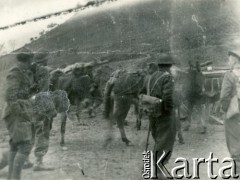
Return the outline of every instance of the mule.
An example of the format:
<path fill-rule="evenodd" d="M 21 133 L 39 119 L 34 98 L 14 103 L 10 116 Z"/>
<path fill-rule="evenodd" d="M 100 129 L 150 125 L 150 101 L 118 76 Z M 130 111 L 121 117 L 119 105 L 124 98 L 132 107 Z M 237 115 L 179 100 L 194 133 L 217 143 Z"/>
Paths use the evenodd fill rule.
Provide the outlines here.
<path fill-rule="evenodd" d="M 139 100 L 138 96 L 142 87 L 144 83 L 145 74 L 142 72 L 131 73 L 124 70 L 118 70 L 113 73 L 111 77 L 106 84 L 104 92 L 104 113 L 103 111 L 104 118 L 108 120 L 109 128 L 112 128 L 113 121 L 117 121 L 116 122 L 120 132 L 122 141 L 126 143 L 128 146 L 130 142 L 126 135 L 124 128 L 124 122 L 127 115 L 130 109 L 131 105 L 134 105 L 134 108 L 137 121 L 137 128 L 140 129 L 141 123 L 141 115 L 139 105 Z M 110 141 L 111 134 L 109 138 Z"/>
<path fill-rule="evenodd" d="M 56 70 L 52 72 L 51 73 L 50 86 L 50 90 L 53 91 L 58 90 L 62 90 L 66 91 L 71 105 L 75 105 L 77 106 L 77 110 L 76 114 L 78 122 L 80 123 L 80 112 L 81 114 L 80 108 L 82 108 L 84 102 L 85 103 L 89 105 L 89 103 L 85 101 L 83 101 L 87 98 L 91 99 L 90 98 L 89 92 L 91 84 L 91 80 L 89 76 L 82 73 L 82 71 L 80 70 L 72 71 L 74 72 L 66 74 L 62 71 L 60 70 Z M 63 146 L 65 145 L 64 136 L 65 138 L 66 124 L 68 115 L 67 112 L 62 112 L 61 115 L 61 140 L 60 145 Z"/>

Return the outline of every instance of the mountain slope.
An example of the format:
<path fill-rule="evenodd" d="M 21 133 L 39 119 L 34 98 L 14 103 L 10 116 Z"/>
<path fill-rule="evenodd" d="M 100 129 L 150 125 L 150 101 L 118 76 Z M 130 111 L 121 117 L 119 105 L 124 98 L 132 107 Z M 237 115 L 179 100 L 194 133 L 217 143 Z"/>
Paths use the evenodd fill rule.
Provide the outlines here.
<path fill-rule="evenodd" d="M 27 46 L 32 49 L 36 50 L 42 47 L 49 49 L 52 53 L 50 64 L 55 67 L 64 63 L 68 64 L 79 61 L 90 61 L 96 59 L 107 58 L 116 61 L 145 56 L 146 54 L 153 55 L 162 52 L 170 51 L 174 52 L 179 62 L 184 64 L 189 60 L 198 60 L 203 61 L 211 59 L 218 64 L 224 64 L 227 50 L 232 46 L 238 46 L 237 35 L 240 27 L 238 21 L 239 14 L 237 10 L 240 3 L 234 0 L 227 1 L 211 0 L 213 1 L 204 0 L 181 0 L 177 1 L 171 0 L 135 0 L 130 3 L 125 3 L 128 1 L 119 1 L 85 10 L 76 14 L 73 18 L 61 25 Z"/>

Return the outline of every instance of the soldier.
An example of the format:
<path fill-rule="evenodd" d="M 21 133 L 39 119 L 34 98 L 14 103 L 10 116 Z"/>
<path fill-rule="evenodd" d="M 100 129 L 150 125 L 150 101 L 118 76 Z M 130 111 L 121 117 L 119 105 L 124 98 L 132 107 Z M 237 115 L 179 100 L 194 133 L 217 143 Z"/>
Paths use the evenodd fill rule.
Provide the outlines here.
<path fill-rule="evenodd" d="M 10 139 L 10 147 L 9 160 L 8 179 L 21 179 L 21 172 L 25 161 L 28 157 L 31 151 L 32 128 L 31 123 L 32 125 L 29 109 L 30 108 L 29 99 L 31 95 L 31 85 L 33 84 L 32 79 L 32 73 L 30 69 L 33 56 L 33 54 L 30 50 L 26 48 L 22 48 L 19 53 L 16 57 L 18 62 L 16 66 L 10 69 L 7 76 L 7 85 L 5 97 L 6 103 L 6 107 L 4 111 L 3 120 L 4 120 L 9 133 Z"/>
<path fill-rule="evenodd" d="M 53 119 L 54 116 L 50 116 L 45 112 L 41 112 L 34 115 L 33 142 L 35 145 L 34 154 L 36 158 L 35 165 L 34 163 L 33 171 L 50 171 L 55 169 L 52 167 L 48 167 L 43 164 L 43 156 L 47 153 L 49 145 L 49 141 L 50 133 L 51 128 Z M 48 51 L 42 49 L 42 50 L 37 51 L 39 52 L 35 55 L 35 82 L 37 85 L 36 93 L 43 92 L 48 92 L 49 90 L 49 73 L 47 67 L 48 55 Z"/>
<path fill-rule="evenodd" d="M 167 157 L 163 163 L 166 164 L 170 158 L 174 143 L 176 134 L 176 126 L 173 114 L 173 106 L 174 108 L 173 99 L 173 91 L 174 87 L 173 83 L 173 79 L 169 71 L 172 64 L 172 58 L 170 55 L 162 54 L 158 62 L 159 70 L 153 73 L 149 79 L 142 92 L 146 94 L 160 99 L 162 103 L 160 103 L 153 108 L 149 113 L 149 119 L 150 127 L 155 144 L 153 152 L 157 157 L 158 160 L 163 153 L 163 151 L 170 153 Z M 159 171 L 158 178 L 164 178 L 163 174 Z"/>
<path fill-rule="evenodd" d="M 225 136 L 226 140 L 227 147 L 232 159 L 234 160 L 236 164 L 235 168 L 238 175 L 240 172 L 240 134 L 239 127 L 240 123 L 239 102 L 239 91 L 240 69 L 240 55 L 239 51 L 229 51 L 228 54 L 228 65 L 230 66 L 231 70 L 224 75 L 224 80 L 223 78 L 221 93 L 220 98 L 220 102 L 222 106 L 222 110 L 226 113 L 226 118 L 224 121 Z M 235 99 L 236 101 L 233 100 Z"/>
<path fill-rule="evenodd" d="M 171 75 L 173 76 L 174 84 L 174 111 L 177 131 L 178 140 L 180 144 L 184 144 L 184 141 L 181 128 L 180 115 L 180 109 L 181 103 L 183 99 L 182 94 L 181 94 L 183 90 L 182 86 L 181 77 L 179 73 L 180 70 L 179 69 L 177 66 L 173 65 L 170 69 Z"/>
<path fill-rule="evenodd" d="M 105 119 L 109 119 L 109 118 L 108 114 L 109 116 L 111 109 L 109 108 L 111 105 L 111 91 L 114 83 L 121 75 L 122 74 L 126 73 L 126 70 L 121 69 L 117 69 L 119 70 L 114 71 L 111 75 L 109 79 L 106 83 L 104 91 L 104 98 L 105 96 L 104 100 L 103 105 L 104 103 L 104 108 L 103 115 Z"/>
<path fill-rule="evenodd" d="M 50 77 L 48 67 L 47 68 L 48 56 L 49 55 L 48 51 L 47 51 L 43 49 L 39 50 L 37 54 L 36 53 L 34 60 L 35 58 L 35 79 L 37 86 L 37 92 L 45 92 L 49 90 L 49 81 Z"/>
<path fill-rule="evenodd" d="M 193 67 L 192 63 L 189 62 L 189 66 L 188 78 L 189 78 L 186 83 L 187 83 L 186 92 L 186 98 L 188 105 L 187 104 L 188 109 L 188 113 L 187 124 L 184 130 L 187 131 L 189 130 L 191 123 L 191 119 L 194 107 L 195 108 L 197 109 L 199 114 L 200 114 L 201 124 L 201 129 L 200 133 L 203 134 L 205 134 L 207 129 L 206 127 L 205 118 L 206 120 L 205 113 L 205 108 L 206 108 L 204 104 L 205 100 L 205 97 L 203 93 L 203 76 L 201 71 L 201 67 L 198 61 L 197 60 L 195 67 Z"/>

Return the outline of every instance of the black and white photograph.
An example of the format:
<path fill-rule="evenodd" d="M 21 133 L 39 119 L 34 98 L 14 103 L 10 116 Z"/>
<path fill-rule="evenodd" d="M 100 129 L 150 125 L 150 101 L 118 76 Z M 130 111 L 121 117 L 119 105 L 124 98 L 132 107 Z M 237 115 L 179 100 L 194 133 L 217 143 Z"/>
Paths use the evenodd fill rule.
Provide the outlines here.
<path fill-rule="evenodd" d="M 0 151 L 0 180 L 133 180 L 156 179 L 160 180 L 177 179 L 199 179 L 203 180 L 240 179 L 240 0 L 0 0 Z"/>

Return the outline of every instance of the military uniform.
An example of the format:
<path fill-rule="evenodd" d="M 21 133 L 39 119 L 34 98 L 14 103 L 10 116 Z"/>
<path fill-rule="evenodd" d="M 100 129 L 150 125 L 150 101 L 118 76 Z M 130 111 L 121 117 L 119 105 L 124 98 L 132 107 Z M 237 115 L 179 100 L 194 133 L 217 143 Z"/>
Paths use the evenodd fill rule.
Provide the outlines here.
<path fill-rule="evenodd" d="M 161 71 L 157 71 L 151 75 L 144 87 L 142 93 L 161 99 L 162 101 L 160 105 L 158 105 L 149 112 L 149 119 L 150 127 L 153 139 L 154 139 L 155 143 L 153 151 L 156 156 L 157 153 L 157 159 L 159 159 L 163 152 L 171 154 L 164 160 L 164 164 L 166 164 L 170 158 L 174 143 L 176 134 L 176 124 L 173 113 L 174 107 L 173 97 L 174 87 L 173 79 L 170 73 L 162 69 L 159 70 Z M 166 55 L 160 58 L 159 67 L 163 65 L 163 68 L 169 69 L 172 63 L 170 57 Z"/>
<path fill-rule="evenodd" d="M 40 113 L 35 113 L 34 115 L 33 136 L 33 146 L 35 143 L 35 147 L 34 152 L 36 158 L 36 162 L 33 170 L 54 170 L 51 168 L 47 168 L 43 167 L 42 160 L 44 155 L 48 152 L 49 142 L 50 132 L 52 125 L 53 117 L 56 115 L 52 115 L 51 112 L 55 112 L 53 110 L 49 112 L 44 112 L 42 107 L 37 111 Z M 49 90 L 49 72 L 47 67 L 46 67 L 48 59 L 48 52 L 44 50 L 39 50 L 37 54 L 35 56 L 35 62 L 36 64 L 34 77 L 36 85 L 36 93 L 41 93 L 50 91 Z"/>
<path fill-rule="evenodd" d="M 173 95 L 174 103 L 174 113 L 175 117 L 176 125 L 178 140 L 180 144 L 184 144 L 184 141 L 182 133 L 182 129 L 180 119 L 180 113 L 181 109 L 180 111 L 181 104 L 183 100 L 182 93 L 183 89 L 182 87 L 181 76 L 178 74 L 177 73 L 174 77 L 174 91 Z"/>
<path fill-rule="evenodd" d="M 42 167 L 42 162 L 43 156 L 47 153 L 49 145 L 49 140 L 51 125 L 51 121 L 57 114 L 54 103 L 52 101 L 50 92 L 41 92 L 36 95 L 32 101 L 33 113 L 33 137 L 32 141 L 35 145 L 34 154 L 36 158 L 36 163 L 33 170 L 53 170 L 51 169 Z"/>
<path fill-rule="evenodd" d="M 48 114 L 44 114 L 42 111 L 42 114 L 35 114 L 34 117 L 35 120 L 34 125 L 34 130 L 35 142 L 34 140 L 35 146 L 34 153 L 36 158 L 39 163 L 42 161 L 43 156 L 47 153 L 49 144 L 50 131 L 52 124 L 52 117 L 48 117 Z M 37 66 L 35 76 L 35 82 L 37 85 L 37 92 L 47 92 L 49 89 L 49 73 L 46 67 L 42 66 Z"/>
<path fill-rule="evenodd" d="M 45 92 L 49 90 L 49 81 L 50 77 L 48 68 L 44 66 L 37 66 L 36 69 L 35 79 L 37 86 L 37 91 L 40 92 Z"/>
<path fill-rule="evenodd" d="M 31 151 L 31 147 L 32 131 L 31 125 L 30 106 L 29 99 L 31 95 L 32 75 L 31 71 L 29 71 L 30 67 L 30 63 L 33 55 L 29 49 L 23 48 L 21 52 L 16 56 L 20 64 L 15 67 L 11 68 L 7 76 L 7 86 L 5 95 L 6 105 L 4 112 L 3 119 L 4 120 L 9 133 L 10 139 L 10 144 L 9 167 L 8 178 L 19 179 L 21 178 L 21 170 L 24 163 Z"/>
<path fill-rule="evenodd" d="M 164 149 L 165 152 L 169 151 L 172 151 L 176 133 L 176 129 L 175 122 L 173 116 L 173 89 L 174 87 L 172 78 L 170 74 L 164 74 L 163 72 L 157 71 L 152 76 L 150 82 L 150 95 L 157 98 L 162 99 L 162 105 L 161 109 L 157 109 L 156 111 L 151 113 L 149 116 L 152 134 L 153 137 L 155 141 L 155 144 L 154 151 L 158 151 L 160 156 Z"/>
<path fill-rule="evenodd" d="M 220 102 L 222 106 L 222 110 L 226 113 L 227 113 L 233 97 L 236 96 L 237 92 L 237 86 L 238 86 L 237 82 L 239 81 L 240 75 L 239 64 L 240 66 L 240 53 L 238 52 L 233 52 L 231 51 L 228 53 L 229 57 L 232 56 L 236 58 L 238 62 L 235 65 L 236 67 L 233 66 L 231 71 L 226 73 L 223 80 L 222 85 L 220 98 Z M 231 117 L 224 120 L 224 123 L 225 135 L 227 147 L 232 159 L 235 161 L 236 165 L 236 171 L 238 175 L 240 172 L 240 133 L 239 129 L 240 121 L 240 114 L 238 113 Z M 231 60 L 234 61 L 236 60 Z"/>
<path fill-rule="evenodd" d="M 203 93 L 203 84 L 204 78 L 200 69 L 192 69 L 191 67 L 188 73 L 188 78 L 186 84 L 186 96 L 188 111 L 188 115 L 187 124 L 184 130 L 187 132 L 191 124 L 191 119 L 194 107 L 195 108 L 196 108 L 199 113 L 199 115 L 201 119 L 201 124 L 202 128 L 201 132 L 203 135 L 206 131 L 206 125 L 205 121 L 206 117 L 205 108 L 206 108 L 204 104 L 206 102 L 206 98 L 204 94 Z"/>

